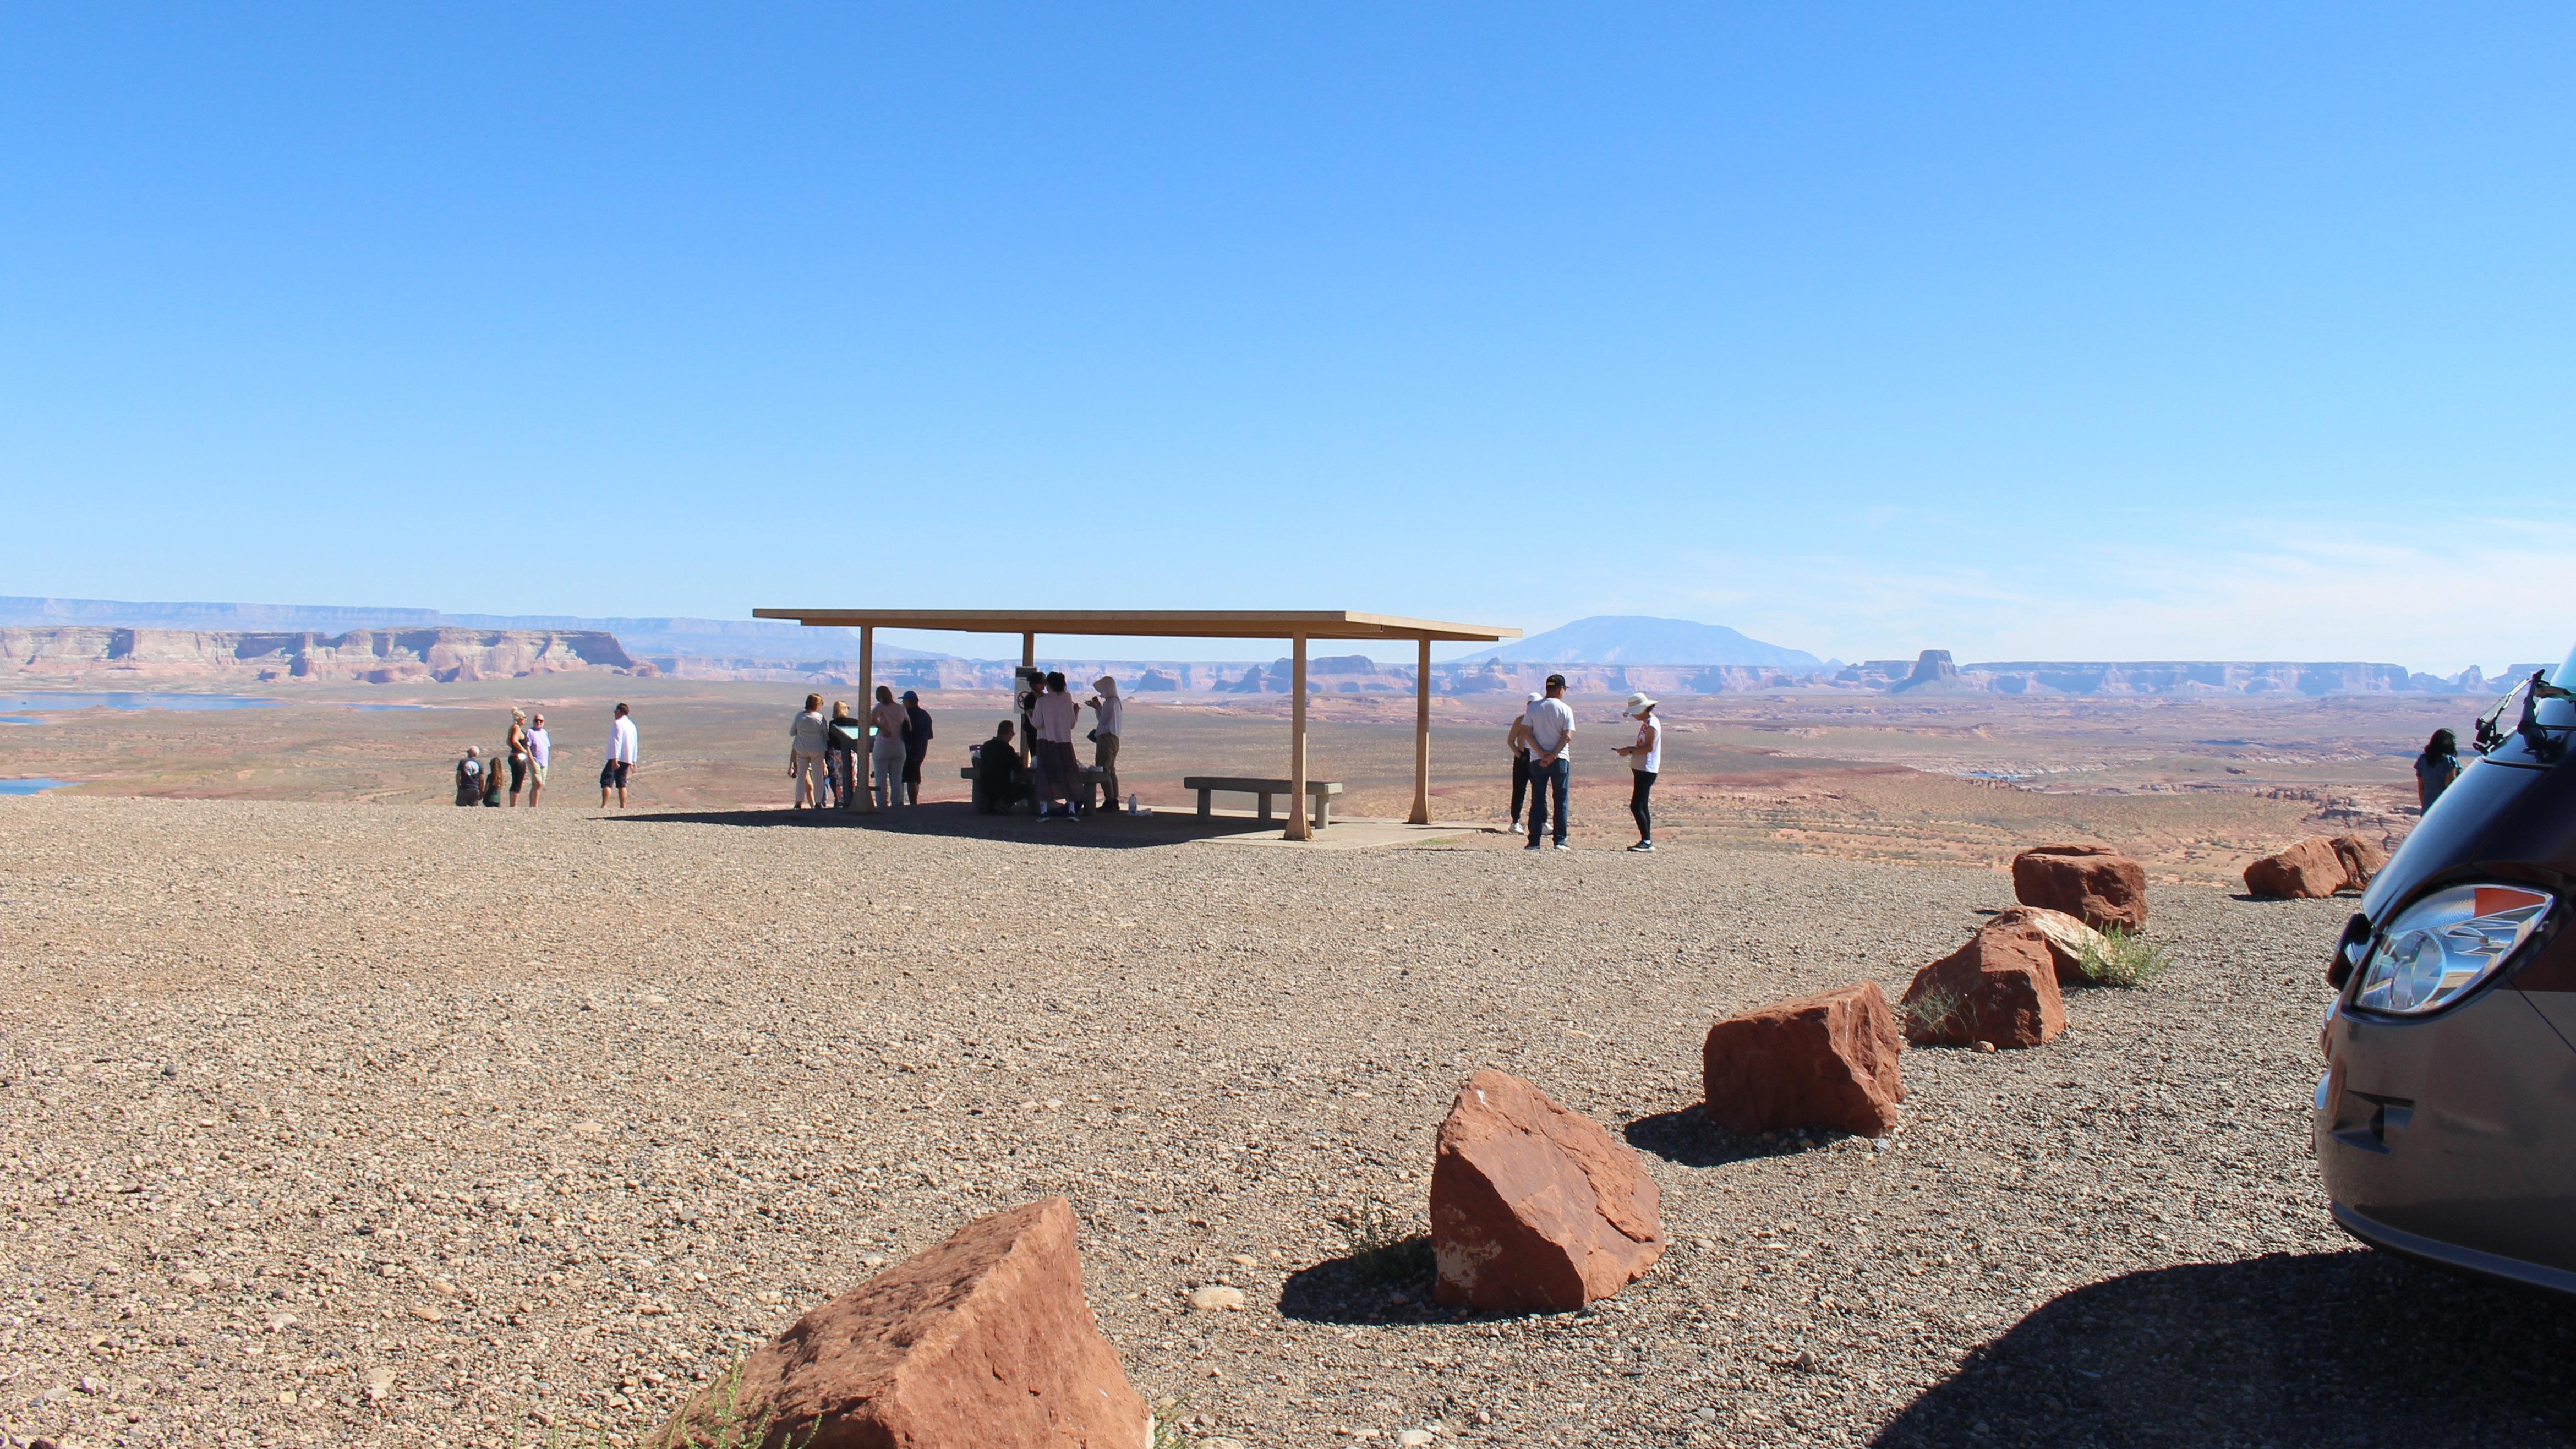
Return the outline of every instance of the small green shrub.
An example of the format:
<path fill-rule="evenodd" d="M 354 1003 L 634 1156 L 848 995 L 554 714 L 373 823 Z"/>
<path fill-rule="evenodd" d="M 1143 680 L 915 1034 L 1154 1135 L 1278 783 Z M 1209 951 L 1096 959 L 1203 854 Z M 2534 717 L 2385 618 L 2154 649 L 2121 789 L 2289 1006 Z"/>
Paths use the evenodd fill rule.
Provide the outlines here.
<path fill-rule="evenodd" d="M 1958 993 L 1935 986 L 1901 1007 L 1915 1035 L 1928 1039 L 1937 1040 L 1953 1034 L 1955 1030 L 1973 1031 L 1973 1019 L 1967 1014 L 1967 1000 Z"/>
<path fill-rule="evenodd" d="M 1435 1264 L 1429 1236 L 1412 1230 L 1412 1223 L 1399 1219 L 1392 1209 L 1374 1200 L 1364 1200 L 1356 1209 L 1331 1219 L 1344 1238 L 1347 1259 L 1361 1275 L 1383 1283 L 1407 1282 L 1429 1276 Z"/>
<path fill-rule="evenodd" d="M 1157 1405 L 1153 1422 L 1152 1436 L 1149 1449 L 1192 1449 L 1191 1442 L 1182 1422 L 1189 1412 L 1187 1400 L 1169 1399 Z"/>
<path fill-rule="evenodd" d="M 2163 974 L 2170 965 L 2162 945 L 2143 936 L 2114 928 L 2100 932 L 2100 941 L 2088 944 L 2077 966 L 2094 983 L 2124 989 L 2142 988 Z"/>

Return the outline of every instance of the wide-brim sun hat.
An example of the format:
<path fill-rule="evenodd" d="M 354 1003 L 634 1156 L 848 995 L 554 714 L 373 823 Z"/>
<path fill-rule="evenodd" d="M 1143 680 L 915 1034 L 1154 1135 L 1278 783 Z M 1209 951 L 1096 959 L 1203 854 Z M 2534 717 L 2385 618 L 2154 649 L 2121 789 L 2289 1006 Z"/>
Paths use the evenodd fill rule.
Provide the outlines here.
<path fill-rule="evenodd" d="M 1658 702 L 1641 692 L 1631 694 L 1626 703 L 1625 715 L 1636 716 L 1642 711 L 1656 706 Z"/>

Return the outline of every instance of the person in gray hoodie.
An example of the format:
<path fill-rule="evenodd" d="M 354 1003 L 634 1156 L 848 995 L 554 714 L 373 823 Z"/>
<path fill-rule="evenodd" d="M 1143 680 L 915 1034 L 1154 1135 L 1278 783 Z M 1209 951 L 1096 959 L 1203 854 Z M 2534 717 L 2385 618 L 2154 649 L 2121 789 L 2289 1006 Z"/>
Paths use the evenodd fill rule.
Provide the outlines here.
<path fill-rule="evenodd" d="M 1116 767 L 1123 729 L 1123 703 L 1114 677 L 1104 675 L 1094 682 L 1095 695 L 1086 702 L 1095 714 L 1095 725 L 1091 733 L 1096 749 L 1095 765 L 1101 770 L 1102 808 L 1113 812 L 1119 808 L 1120 792 Z"/>

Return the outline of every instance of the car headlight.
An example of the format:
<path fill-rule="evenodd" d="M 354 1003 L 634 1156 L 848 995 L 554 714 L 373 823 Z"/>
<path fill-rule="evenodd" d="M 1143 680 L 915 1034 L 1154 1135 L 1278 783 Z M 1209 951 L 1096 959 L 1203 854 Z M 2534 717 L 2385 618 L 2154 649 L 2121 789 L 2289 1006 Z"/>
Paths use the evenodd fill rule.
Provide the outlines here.
<path fill-rule="evenodd" d="M 2421 1015 L 2440 1009 L 2488 978 L 2538 927 L 2555 901 L 2550 894 L 2521 886 L 2465 885 L 2443 889 L 2420 899 L 2401 911 L 2380 935 L 2365 964 L 2353 1003 L 2363 1010 L 2398 1015 Z"/>

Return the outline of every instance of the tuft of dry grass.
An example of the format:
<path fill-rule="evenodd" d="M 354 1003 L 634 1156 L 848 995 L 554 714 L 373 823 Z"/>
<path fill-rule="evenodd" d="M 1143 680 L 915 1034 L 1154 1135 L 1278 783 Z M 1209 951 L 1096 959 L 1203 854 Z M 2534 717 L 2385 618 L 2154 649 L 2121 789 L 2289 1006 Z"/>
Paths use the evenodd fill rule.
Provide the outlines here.
<path fill-rule="evenodd" d="M 2142 988 L 2161 976 L 2171 965 L 2162 945 L 2145 937 L 2113 928 L 2101 932 L 2099 942 L 2088 943 L 2077 968 L 2097 984 L 2124 989 Z"/>

